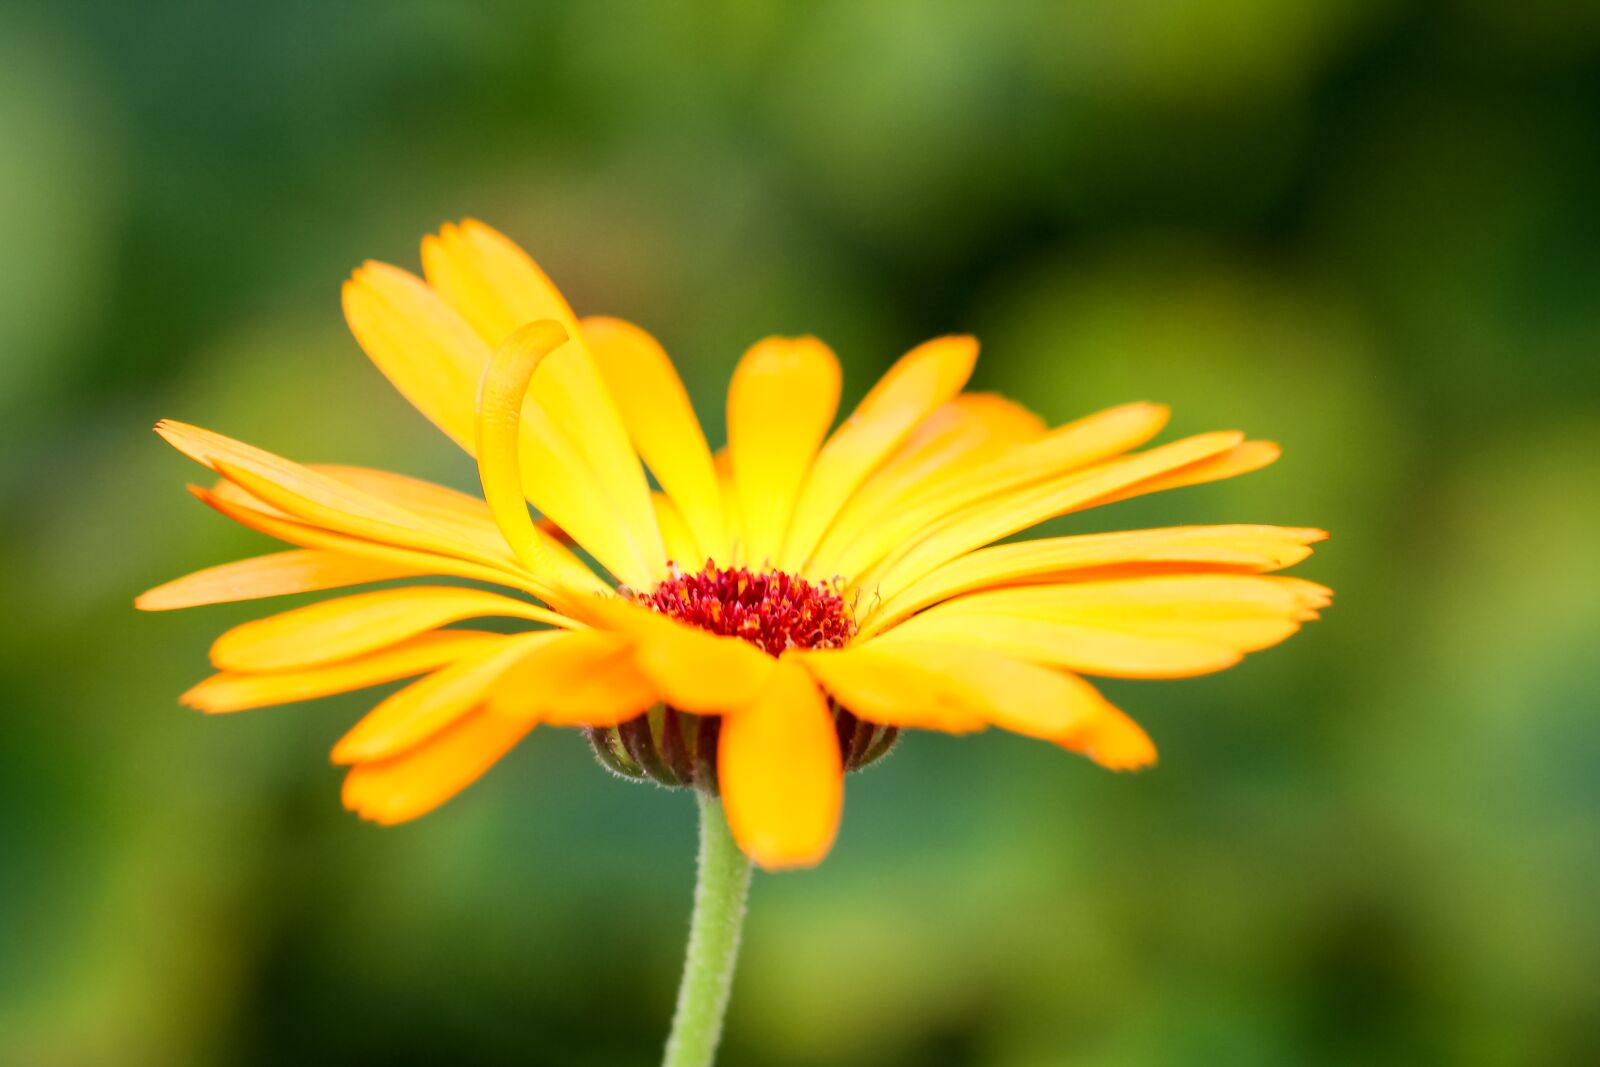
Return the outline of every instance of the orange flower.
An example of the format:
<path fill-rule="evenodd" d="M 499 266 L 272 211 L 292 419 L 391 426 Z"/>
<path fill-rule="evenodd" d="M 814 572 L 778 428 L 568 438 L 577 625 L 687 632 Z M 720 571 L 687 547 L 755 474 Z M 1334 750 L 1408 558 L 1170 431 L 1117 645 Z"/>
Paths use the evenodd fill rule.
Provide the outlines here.
<path fill-rule="evenodd" d="M 766 338 L 743 355 L 729 388 L 727 449 L 713 455 L 668 355 L 644 330 L 613 318 L 579 318 L 523 251 L 486 225 L 468 220 L 423 240 L 424 279 L 385 264 L 366 263 L 344 287 L 345 316 L 361 346 L 401 393 L 477 460 L 485 498 L 374 469 L 297 464 L 203 429 L 168 421 L 157 432 L 221 479 L 193 493 L 223 514 L 298 548 L 203 570 L 143 594 L 138 607 L 158 610 L 425 577 L 468 579 L 481 585 L 408 585 L 346 595 L 237 626 L 213 644 L 215 673 L 183 698 L 210 713 L 291 702 L 421 676 L 382 701 L 335 745 L 347 807 L 381 824 L 415 819 L 464 789 L 538 725 L 589 727 L 601 758 L 620 773 L 719 790 L 736 840 L 764 868 L 814 865 L 831 847 L 841 815 L 844 771 L 879 756 L 901 727 L 967 732 L 993 725 L 1053 742 L 1117 770 L 1154 762 L 1151 740 L 1082 676 L 1172 678 L 1221 670 L 1293 633 L 1330 601 L 1325 587 L 1269 573 L 1303 560 L 1322 531 L 1259 525 L 1183 527 L 996 543 L 1050 518 L 1155 491 L 1231 477 L 1272 463 L 1279 449 L 1232 432 L 1203 434 L 1139 451 L 1166 423 L 1166 408 L 1137 402 L 1051 429 L 1007 399 L 963 391 L 978 351 L 972 337 L 940 337 L 905 354 L 833 433 L 841 376 L 834 354 L 816 338 Z M 529 627 L 511 635 L 455 627 L 479 618 L 520 619 Z"/>

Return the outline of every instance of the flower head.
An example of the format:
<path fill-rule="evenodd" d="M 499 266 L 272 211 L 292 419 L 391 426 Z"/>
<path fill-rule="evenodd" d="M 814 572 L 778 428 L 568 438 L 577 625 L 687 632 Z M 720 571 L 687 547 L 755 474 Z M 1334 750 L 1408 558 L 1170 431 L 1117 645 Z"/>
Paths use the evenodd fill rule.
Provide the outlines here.
<path fill-rule="evenodd" d="M 1050 430 L 1024 408 L 996 396 L 963 392 L 978 350 L 971 337 L 940 337 L 906 353 L 835 430 L 841 371 L 832 351 L 814 338 L 767 338 L 743 355 L 728 391 L 728 447 L 713 455 L 670 359 L 645 331 L 614 318 L 576 318 L 555 287 L 519 247 L 471 220 L 423 240 L 424 277 L 369 262 L 344 286 L 344 312 L 361 347 L 404 396 L 478 462 L 483 498 L 400 475 L 349 466 L 301 465 L 194 426 L 162 421 L 157 432 L 220 479 L 192 492 L 219 512 L 296 548 L 199 571 L 142 595 L 138 607 L 155 610 L 336 589 L 395 579 L 468 579 L 478 584 L 408 584 L 343 595 L 234 627 L 211 648 L 217 671 L 183 698 L 206 712 L 235 711 L 418 678 L 384 699 L 335 745 L 347 807 L 382 824 L 417 818 L 467 787 L 537 726 L 587 726 L 605 762 L 625 774 L 719 790 L 740 847 L 767 868 L 812 865 L 831 847 L 842 808 L 844 771 L 878 757 L 902 727 L 969 733 L 992 725 L 1040 738 L 1119 770 L 1153 763 L 1156 751 L 1144 732 L 1083 677 L 1172 678 L 1221 670 L 1293 633 L 1330 601 L 1322 585 L 1271 573 L 1306 558 L 1322 531 L 1257 525 L 1197 526 L 1005 542 L 1047 519 L 1143 494 L 1235 476 L 1271 463 L 1279 449 L 1232 432 L 1203 434 L 1138 451 L 1167 421 L 1163 406 L 1130 403 Z M 462 627 L 485 618 L 518 620 L 515 634 Z"/>
<path fill-rule="evenodd" d="M 773 570 L 752 572 L 748 567 L 720 567 L 710 558 L 700 571 L 685 573 L 669 563 L 670 572 L 651 591 L 638 595 L 638 601 L 659 613 L 712 633 L 741 638 L 778 657 L 788 650 L 844 648 L 856 631 L 853 609 L 838 591 L 794 574 Z"/>

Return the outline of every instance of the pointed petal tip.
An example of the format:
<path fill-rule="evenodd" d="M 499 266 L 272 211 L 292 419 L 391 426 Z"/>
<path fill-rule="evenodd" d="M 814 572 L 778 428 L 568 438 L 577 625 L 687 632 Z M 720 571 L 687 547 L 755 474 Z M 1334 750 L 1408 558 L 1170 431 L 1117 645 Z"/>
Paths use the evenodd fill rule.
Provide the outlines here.
<path fill-rule="evenodd" d="M 1159 761 L 1157 753 L 1152 748 L 1147 755 L 1133 756 L 1118 760 L 1109 758 L 1096 760 L 1100 766 L 1117 773 L 1136 773 L 1153 769 L 1157 766 Z"/>
<path fill-rule="evenodd" d="M 186 432 L 196 429 L 188 424 L 169 418 L 162 418 L 154 424 L 153 431 L 169 444 L 182 451 L 182 447 L 179 441 Z"/>
<path fill-rule="evenodd" d="M 342 800 L 344 807 L 363 821 L 377 826 L 386 828 L 400 825 L 415 820 L 421 813 L 408 812 L 402 804 L 363 796 L 358 792 L 346 788 L 343 793 Z M 347 773 L 346 783 L 351 779 Z"/>
<path fill-rule="evenodd" d="M 380 826 L 388 825 L 371 809 L 364 802 L 347 797 L 342 801 L 345 809 L 358 817 L 362 822 Z"/>
<path fill-rule="evenodd" d="M 1332 601 L 1335 593 L 1330 587 L 1307 579 L 1300 578 L 1284 577 L 1284 581 L 1293 583 L 1288 587 L 1294 590 L 1301 604 L 1309 608 L 1327 607 Z"/>
<path fill-rule="evenodd" d="M 1096 418 L 1114 418 L 1127 420 L 1139 424 L 1148 424 L 1151 429 L 1150 437 L 1167 425 L 1171 415 L 1171 407 L 1164 403 L 1148 401 L 1134 401 L 1114 406 L 1097 413 Z M 1067 427 L 1074 425 L 1068 422 Z"/>
<path fill-rule="evenodd" d="M 170 590 L 173 584 L 169 582 L 142 592 L 133 599 L 132 604 L 135 610 L 152 613 L 169 611 L 195 605 L 181 599 L 172 596 Z"/>
<path fill-rule="evenodd" d="M 1141 730 L 1138 735 L 1118 736 L 1082 749 L 1081 753 L 1102 768 L 1119 773 L 1130 773 L 1142 771 L 1155 767 L 1158 762 L 1158 753 L 1153 743 Z"/>
<path fill-rule="evenodd" d="M 968 333 L 951 333 L 937 336 L 915 347 L 911 351 L 916 352 L 939 348 L 960 347 L 968 358 L 975 360 L 980 346 L 980 341 L 976 335 Z"/>
<path fill-rule="evenodd" d="M 354 307 L 364 288 L 364 268 L 357 268 L 341 283 L 340 296 L 340 306 L 347 322 L 351 321 L 354 315 Z"/>
<path fill-rule="evenodd" d="M 1121 772 L 1141 770 L 1155 765 L 1158 757 L 1157 748 L 1148 734 L 1137 722 L 1110 704 L 1103 704 L 1103 713 L 1095 717 L 1081 729 L 1056 741 L 1061 747 L 1085 756 L 1104 769 Z"/>
<path fill-rule="evenodd" d="M 207 683 L 202 681 L 180 695 L 178 699 L 181 706 L 207 714 L 216 714 L 220 710 L 205 697 Z"/>
<path fill-rule="evenodd" d="M 456 225 L 459 230 L 469 235 L 479 234 L 500 236 L 500 231 L 477 218 L 472 216 L 462 217 Z"/>
<path fill-rule="evenodd" d="M 387 825 L 380 816 L 381 812 L 379 806 L 373 804 L 370 796 L 363 795 L 360 785 L 360 780 L 356 778 L 353 770 L 346 773 L 341 789 L 341 803 L 344 808 L 364 821 L 383 825 Z"/>
<path fill-rule="evenodd" d="M 365 291 L 372 286 L 372 275 L 388 275 L 420 281 L 412 273 L 394 265 L 375 259 L 366 259 L 353 271 L 342 287 L 342 295 L 347 301 L 352 293 Z"/>

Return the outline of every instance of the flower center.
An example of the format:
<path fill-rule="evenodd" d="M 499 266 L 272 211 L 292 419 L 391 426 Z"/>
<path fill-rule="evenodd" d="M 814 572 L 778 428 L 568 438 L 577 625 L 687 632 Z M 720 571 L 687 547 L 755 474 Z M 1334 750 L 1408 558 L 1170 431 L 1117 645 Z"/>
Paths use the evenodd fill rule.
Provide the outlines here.
<path fill-rule="evenodd" d="M 635 594 L 638 601 L 663 614 L 715 634 L 742 638 L 776 657 L 788 649 L 836 648 L 845 644 L 857 630 L 851 605 L 832 589 L 781 571 L 754 573 L 746 568 L 720 568 L 709 559 L 700 571 L 686 573 L 673 566 L 671 575 L 646 594 Z"/>

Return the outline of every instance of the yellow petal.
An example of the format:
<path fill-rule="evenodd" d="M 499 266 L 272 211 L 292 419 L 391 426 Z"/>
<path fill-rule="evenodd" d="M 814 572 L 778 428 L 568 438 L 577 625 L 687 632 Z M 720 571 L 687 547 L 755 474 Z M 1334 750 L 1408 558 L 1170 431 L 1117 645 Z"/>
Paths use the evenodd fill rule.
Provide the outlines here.
<path fill-rule="evenodd" d="M 939 664 L 924 662 L 912 649 L 900 650 L 869 644 L 837 650 L 805 652 L 795 656 L 831 694 L 835 700 L 862 719 L 881 724 L 962 733 L 981 730 L 988 724 L 982 714 L 953 682 L 939 671 Z"/>
<path fill-rule="evenodd" d="M 633 641 L 614 634 L 587 630 L 562 634 L 530 651 L 502 675 L 493 688 L 488 706 L 491 712 L 529 724 L 608 726 L 623 722 L 649 709 L 659 700 L 655 686 L 635 663 Z"/>
<path fill-rule="evenodd" d="M 222 484 L 233 489 L 232 493 L 215 491 L 192 485 L 188 488 L 198 499 L 240 524 L 288 543 L 410 569 L 418 574 L 461 577 L 495 583 L 543 597 L 545 585 L 520 569 L 490 567 L 449 556 L 412 550 L 365 540 L 284 518 L 268 505 L 253 507 L 241 501 L 255 499 L 229 483 Z"/>
<path fill-rule="evenodd" d="M 346 775 L 343 791 L 344 806 L 365 818 L 389 826 L 427 814 L 477 780 L 527 734 L 529 727 L 478 711 L 466 715 L 432 739 L 392 759 L 381 762 L 355 765 Z"/>
<path fill-rule="evenodd" d="M 163 420 L 155 426 L 156 432 L 179 451 L 219 474 L 232 470 L 249 477 L 249 483 L 234 478 L 248 490 L 253 484 L 272 484 L 287 494 L 322 508 L 389 525 L 414 526 L 422 530 L 432 530 L 431 525 L 414 513 L 387 501 L 377 498 L 331 476 L 212 431 L 171 420 Z"/>
<path fill-rule="evenodd" d="M 886 724 L 963 732 L 989 724 L 1026 735 L 1056 740 L 1069 735 L 1099 712 L 1104 699 L 1084 680 L 980 647 L 953 641 L 889 641 L 881 638 L 842 650 L 804 652 L 803 661 L 840 703 L 862 718 Z"/>
<path fill-rule="evenodd" d="M 208 490 L 201 490 L 191 483 L 188 488 L 205 502 L 214 506 L 218 504 L 230 505 L 272 518 L 300 523 L 305 521 L 288 514 L 281 509 L 254 495 L 240 485 L 224 477 L 219 477 Z"/>
<path fill-rule="evenodd" d="M 308 469 L 325 475 L 373 497 L 387 502 L 436 526 L 440 526 L 486 547 L 504 548 L 504 541 L 485 502 L 479 497 L 421 479 L 379 469 L 333 464 L 307 464 Z"/>
<path fill-rule="evenodd" d="M 476 442 L 480 477 L 487 506 L 514 554 L 530 570 L 536 572 L 545 565 L 542 544 L 538 541 L 524 495 L 521 451 L 523 403 L 534 373 L 551 352 L 569 340 L 565 330 L 553 320 L 542 320 L 526 325 L 495 350 L 484 373 L 478 403 Z"/>
<path fill-rule="evenodd" d="M 1227 432 L 1191 437 L 1083 471 L 1075 471 L 1040 484 L 1027 486 L 972 505 L 924 535 L 892 549 L 889 556 L 862 579 L 864 587 L 873 589 L 886 600 L 950 559 L 1078 508 L 1091 501 L 1147 479 L 1225 452 L 1239 443 L 1243 435 Z"/>
<path fill-rule="evenodd" d="M 531 384 L 528 402 L 547 414 L 553 426 L 575 445 L 591 475 L 583 493 L 588 498 L 603 501 L 609 524 L 624 536 L 645 575 L 658 578 L 665 566 L 665 555 L 651 503 L 649 485 L 621 417 L 580 337 L 577 343 L 555 354 L 540 370 Z M 640 573 L 619 574 L 624 581 L 636 583 L 643 581 Z"/>
<path fill-rule="evenodd" d="M 664 495 L 658 493 L 653 495 L 653 503 L 669 562 L 692 569 L 712 557 L 712 553 L 702 553 L 692 532 L 671 500 Z"/>
<path fill-rule="evenodd" d="M 956 610 L 946 613 L 936 607 L 877 638 L 887 644 L 940 642 L 958 642 L 1021 659 L 1102 676 L 1136 678 L 1172 678 L 1193 676 L 1227 669 L 1241 660 L 1243 653 L 1223 643 L 1200 638 L 1129 632 L 1103 625 L 1078 624 L 1024 617 L 971 614 Z M 1278 622 L 1284 637 L 1297 628 L 1295 624 Z"/>
<path fill-rule="evenodd" d="M 513 331 L 535 320 L 550 319 L 560 323 L 572 337 L 577 335 L 577 323 L 566 300 L 538 265 L 516 244 L 481 221 L 469 219 L 458 225 L 446 224 L 438 235 L 429 235 L 422 240 L 422 259 L 426 278 L 435 291 L 464 318 L 491 347 L 501 344 Z"/>
<path fill-rule="evenodd" d="M 970 375 L 979 350 L 975 338 L 954 335 L 926 342 L 906 354 L 889 370 L 821 449 L 799 496 L 779 563 L 780 570 L 802 571 L 823 534 L 852 493 L 895 450 L 928 415 L 958 394 Z"/>
<path fill-rule="evenodd" d="M 522 327 L 496 349 L 485 372 L 479 399 L 478 461 L 485 498 L 498 525 L 524 565 L 536 573 L 550 568 L 524 501 L 525 494 L 623 582 L 646 586 L 665 569 L 665 558 L 651 509 L 647 543 L 611 505 L 591 467 L 549 417 L 550 409 L 539 399 L 528 400 L 536 374 L 558 367 L 564 357 L 587 359 L 574 352 L 555 352 L 568 341 L 562 327 L 552 320 L 541 320 Z"/>
<path fill-rule="evenodd" d="M 369 357 L 404 397 L 467 452 L 474 453 L 477 386 L 491 349 L 467 322 L 419 277 L 386 264 L 368 261 L 343 288 L 343 306 L 348 326 Z"/>
<path fill-rule="evenodd" d="M 1059 741 L 1063 747 L 1086 756 L 1102 766 L 1112 770 L 1134 770 L 1153 765 L 1157 757 L 1155 745 L 1140 726 L 1120 710 L 1106 703 L 1104 712 L 1092 719 L 1082 727 Z"/>
<path fill-rule="evenodd" d="M 610 521 L 625 532 L 646 567 L 658 572 L 664 563 L 644 475 L 614 400 L 607 391 L 568 304 L 541 269 L 514 243 L 480 221 L 468 220 L 458 226 L 446 225 L 438 236 L 423 239 L 423 262 L 426 276 L 440 294 L 467 319 L 490 346 L 500 346 L 526 325 L 541 320 L 556 322 L 571 342 L 534 377 L 527 399 L 529 407 L 537 405 L 550 421 L 551 429 L 576 450 L 591 475 L 586 492 L 609 503 Z"/>
<path fill-rule="evenodd" d="M 1164 405 L 1136 402 L 1101 411 L 1050 431 L 1038 439 L 1012 448 L 946 482 L 931 485 L 926 495 L 932 505 L 955 506 L 1024 485 L 1035 484 L 1118 456 L 1156 436 L 1170 418 L 1170 410 Z"/>
<path fill-rule="evenodd" d="M 747 642 L 702 631 L 621 599 L 595 599 L 586 608 L 586 619 L 599 628 L 610 629 L 631 638 L 635 645 L 635 663 L 657 688 L 663 701 L 679 709 L 694 714 L 729 714 L 742 710 L 756 699 L 769 680 L 777 661 Z"/>
<path fill-rule="evenodd" d="M 629 527 L 621 522 L 609 499 L 596 491 L 596 479 L 579 452 L 534 402 L 523 410 L 521 464 L 524 491 L 530 501 L 621 582 L 646 586 L 660 574 L 652 554 L 648 559 Z M 551 360 L 564 359 L 564 353 L 555 353 Z"/>
<path fill-rule="evenodd" d="M 1057 485 L 1079 477 L 1082 472 L 1153 437 L 1166 422 L 1169 411 L 1160 405 L 1137 403 L 1106 410 L 1059 428 L 1035 440 L 1020 443 L 984 461 L 930 481 L 922 491 L 887 514 L 843 556 L 839 566 L 846 577 L 857 575 L 914 542 L 923 532 L 957 516 L 976 512 L 992 502 L 1028 497 L 1042 486 Z"/>
<path fill-rule="evenodd" d="M 482 498 L 420 479 L 377 469 L 339 465 L 310 465 L 311 469 L 324 473 L 368 494 L 390 502 L 481 546 L 487 552 L 503 552 L 508 547 L 487 504 Z M 554 522 L 545 517 L 534 524 L 541 558 L 545 559 L 549 577 L 567 589 L 590 592 L 607 592 L 610 587 L 557 538 L 564 533 Z"/>
<path fill-rule="evenodd" d="M 1251 575 L 1197 574 L 1039 586 L 1022 586 L 976 593 L 940 604 L 900 624 L 875 640 L 888 644 L 958 641 L 1028 660 L 1105 676 L 1158 678 L 1191 676 L 1228 668 L 1245 655 L 1285 639 L 1327 602 L 1324 588 L 1297 579 Z"/>
<path fill-rule="evenodd" d="M 726 549 L 716 561 L 727 567 L 743 566 L 746 562 L 745 548 L 746 540 L 743 528 L 739 500 L 728 450 L 724 448 L 715 454 L 714 461 L 723 508 L 724 523 L 727 532 Z"/>
<path fill-rule="evenodd" d="M 479 385 L 492 349 L 467 321 L 422 280 L 400 269 L 369 262 L 346 284 L 344 298 L 347 319 L 362 346 L 407 399 L 474 456 L 477 451 L 476 420 Z M 604 412 L 609 401 L 595 404 L 593 412 L 565 403 L 551 405 L 552 411 L 537 410 L 544 398 L 542 388 L 530 391 L 523 414 L 522 470 L 525 496 L 616 574 L 619 568 L 638 582 L 652 561 L 648 542 L 640 546 L 635 525 L 650 521 L 647 498 L 639 495 L 630 506 L 595 493 L 595 486 L 609 471 L 591 469 L 588 455 L 613 454 L 620 432 Z M 551 376 L 552 389 L 560 395 L 568 376 L 563 372 Z M 593 414 L 593 424 L 570 434 L 571 424 Z M 592 366 L 573 372 L 579 379 L 598 380 Z M 645 491 L 640 471 L 639 492 Z"/>
<path fill-rule="evenodd" d="M 776 561 L 799 493 L 818 448 L 836 413 L 841 385 L 839 363 L 829 348 L 814 338 L 767 338 L 746 351 L 734 373 L 728 396 L 727 419 L 730 461 L 742 515 L 742 529 L 746 540 L 744 555 L 752 567 L 766 568 Z"/>
<path fill-rule="evenodd" d="M 1311 554 L 1310 545 L 1326 538 L 1325 531 L 1258 525 L 1227 525 L 1167 528 L 1051 538 L 999 545 L 981 549 L 943 564 L 862 619 L 861 637 L 882 631 L 929 605 L 963 593 L 1008 584 L 1076 580 L 1075 573 L 1128 564 L 1211 564 L 1258 571 L 1276 570 L 1293 565 Z"/>
<path fill-rule="evenodd" d="M 837 833 L 843 806 L 843 766 L 833 716 L 812 678 L 799 665 L 787 660 L 778 665 L 767 688 L 747 711 L 722 722 L 718 752 L 718 775 L 723 805 L 732 834 L 746 855 L 766 870 L 812 867 L 826 855 Z"/>
<path fill-rule="evenodd" d="M 158 611 L 324 590 L 426 573 L 410 567 L 319 550 L 292 550 L 214 566 L 166 583 L 141 594 L 134 602 L 139 610 Z"/>
<path fill-rule="evenodd" d="M 1040 611 L 1051 617 L 1085 617 L 1137 615 L 1155 622 L 1188 619 L 1214 620 L 1287 617 L 1306 621 L 1331 602 L 1331 590 L 1317 583 L 1290 576 L 1199 573 L 1048 585 L 1018 586 L 975 594 L 950 603 L 979 603 L 1007 612 Z"/>
<path fill-rule="evenodd" d="M 487 543 L 480 534 L 466 534 L 461 521 L 443 521 L 437 516 L 412 511 L 397 501 L 393 487 L 399 476 L 389 476 L 390 492 L 380 496 L 367 492 L 347 472 L 343 479 L 327 471 L 306 467 L 216 433 L 165 419 L 156 429 L 168 442 L 246 491 L 242 496 L 222 487 L 206 500 L 242 522 L 242 515 L 221 505 L 247 503 L 270 516 L 286 515 L 305 523 L 363 540 L 470 561 L 492 570 L 515 572 L 518 587 L 530 586 L 540 596 L 560 597 L 554 581 L 576 590 L 598 590 L 606 587 L 567 551 L 552 552 L 544 575 L 530 574 L 515 561 L 505 543 Z M 369 471 L 358 479 L 372 486 L 382 475 Z M 554 542 L 540 531 L 534 535 L 542 545 Z M 433 486 L 436 505 L 447 491 Z"/>
<path fill-rule="evenodd" d="M 725 556 L 728 547 L 720 487 L 707 442 L 684 387 L 669 357 L 652 336 L 634 325 L 614 318 L 590 317 L 581 321 L 581 330 L 608 389 L 617 404 L 632 441 L 693 534 L 698 547 L 690 559 Z"/>
<path fill-rule="evenodd" d="M 364 688 L 431 671 L 504 640 L 501 635 L 463 630 L 453 630 L 422 634 L 368 655 L 303 670 L 259 674 L 226 672 L 214 675 L 189 690 L 181 699 L 187 705 L 209 713 L 231 712 L 271 705 L 302 701 Z"/>
<path fill-rule="evenodd" d="M 1004 655 L 989 661 L 988 656 L 978 656 L 970 668 L 970 683 L 980 687 L 990 704 L 989 719 L 994 725 L 1023 735 L 1058 741 L 1071 738 L 1115 710 L 1092 684 L 1072 673 L 1045 669 Z"/>
<path fill-rule="evenodd" d="M 489 691 L 511 665 L 540 645 L 559 638 L 559 630 L 506 636 L 390 695 L 356 724 L 334 747 L 332 757 L 335 763 L 347 764 L 373 762 L 392 758 L 433 736 L 486 701 Z"/>
<path fill-rule="evenodd" d="M 990 394 L 964 394 L 932 413 L 913 432 L 905 443 L 849 498 L 818 547 L 804 573 L 814 579 L 827 579 L 842 575 L 841 554 L 870 533 L 907 501 L 935 484 L 986 461 L 1012 445 L 1039 437 L 1045 430 L 1041 419 L 1012 401 Z"/>
<path fill-rule="evenodd" d="M 386 470 L 341 464 L 307 464 L 307 468 L 321 473 L 410 512 L 441 523 L 478 531 L 494 531 L 493 519 L 485 501 L 479 496 L 422 479 Z"/>
<path fill-rule="evenodd" d="M 381 590 L 333 599 L 242 624 L 224 633 L 211 647 L 212 660 L 219 669 L 238 671 L 292 670 L 347 659 L 465 619 L 483 617 L 508 617 L 567 627 L 575 625 L 572 620 L 532 604 L 483 590 L 440 586 L 425 586 Z"/>
<path fill-rule="evenodd" d="M 503 544 L 489 548 L 437 526 L 418 516 L 397 515 L 392 519 L 372 518 L 359 507 L 343 508 L 326 504 L 260 474 L 219 460 L 218 470 L 230 482 L 246 491 L 251 496 L 293 519 L 350 536 L 403 548 L 452 556 L 496 569 L 512 569 L 518 565 Z"/>
<path fill-rule="evenodd" d="M 1085 503 L 1082 507 L 1097 507 L 1123 500 L 1166 490 L 1224 480 L 1261 469 L 1276 461 L 1281 456 L 1281 447 L 1272 442 L 1251 440 L 1246 441 L 1227 451 L 1203 461 L 1188 465 L 1139 482 L 1108 495 Z"/>

